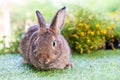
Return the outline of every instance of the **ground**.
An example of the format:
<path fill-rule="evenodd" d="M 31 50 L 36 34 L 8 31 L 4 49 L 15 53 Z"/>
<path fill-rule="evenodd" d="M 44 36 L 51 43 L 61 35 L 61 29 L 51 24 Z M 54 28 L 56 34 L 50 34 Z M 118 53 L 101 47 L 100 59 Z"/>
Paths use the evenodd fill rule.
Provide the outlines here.
<path fill-rule="evenodd" d="M 74 65 L 74 68 L 70 69 L 60 70 L 42 71 L 39 71 L 37 70 L 33 67 L 32 66 L 23 64 L 23 60 L 20 54 L 8 54 L 0 55 L 0 80 L 119 80 L 120 78 L 120 50 L 113 50 L 115 51 L 109 50 L 99 50 L 101 51 L 97 51 L 90 54 L 84 54 L 80 55 L 80 54 L 73 53 L 72 61 Z"/>

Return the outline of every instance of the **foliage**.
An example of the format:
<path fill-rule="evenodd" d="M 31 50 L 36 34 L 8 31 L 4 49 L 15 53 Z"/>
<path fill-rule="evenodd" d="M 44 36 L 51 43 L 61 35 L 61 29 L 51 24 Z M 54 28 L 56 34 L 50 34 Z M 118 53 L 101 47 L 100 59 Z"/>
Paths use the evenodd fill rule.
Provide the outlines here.
<path fill-rule="evenodd" d="M 107 18 L 108 22 L 109 23 L 113 24 L 114 28 L 113 27 L 112 31 L 111 31 L 107 34 L 111 34 L 113 35 L 108 35 L 106 36 L 106 40 L 108 44 L 109 45 L 113 48 L 111 49 L 115 49 L 115 47 L 118 48 L 116 47 L 120 47 L 120 10 L 115 10 L 117 11 L 107 14 Z M 106 29 L 111 30 L 111 28 L 109 27 Z M 118 44 L 115 44 L 116 43 Z"/>
<path fill-rule="evenodd" d="M 23 33 L 23 29 L 19 28 L 13 33 L 16 34 L 12 37 L 14 37 L 14 40 L 11 40 L 8 48 L 6 45 L 5 40 L 7 37 L 4 36 L 3 38 L 0 42 L 0 54 L 9 53 L 19 53 L 19 45 L 22 33 Z"/>
<path fill-rule="evenodd" d="M 89 52 L 94 51 L 100 49 L 104 47 L 106 38 L 108 39 L 112 37 L 113 37 L 112 31 L 111 31 L 114 27 L 114 25 L 107 23 L 107 19 L 106 22 L 104 18 L 99 18 L 103 16 L 99 14 L 95 14 L 80 8 L 79 7 L 79 11 L 76 12 L 75 17 L 71 19 L 69 15 L 68 18 L 68 22 L 66 22 L 66 28 L 64 29 L 64 33 L 63 33 L 68 41 L 73 51 L 74 51 L 78 52 L 82 54 L 83 53 L 91 53 Z"/>
<path fill-rule="evenodd" d="M 0 54 L 5 53 L 8 51 L 8 50 L 5 45 L 5 38 L 7 37 L 3 36 L 2 40 L 0 40 Z"/>
<path fill-rule="evenodd" d="M 115 27 L 113 31 L 115 38 L 116 38 L 120 39 L 120 10 L 118 10 L 113 13 L 109 13 L 108 16 L 110 18 L 108 18 L 110 22 L 114 24 L 115 26 Z"/>

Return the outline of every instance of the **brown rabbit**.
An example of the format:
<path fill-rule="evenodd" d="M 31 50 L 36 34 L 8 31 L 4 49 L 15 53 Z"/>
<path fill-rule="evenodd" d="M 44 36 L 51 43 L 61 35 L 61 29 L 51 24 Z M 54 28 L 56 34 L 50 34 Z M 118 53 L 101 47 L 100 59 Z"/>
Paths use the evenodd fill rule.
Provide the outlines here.
<path fill-rule="evenodd" d="M 72 65 L 70 61 L 71 55 L 70 49 L 67 42 L 64 38 L 60 33 L 64 23 L 66 15 L 66 7 L 64 7 L 58 11 L 52 21 L 49 27 L 46 23 L 42 15 L 39 11 L 36 11 L 36 13 L 38 20 L 39 25 L 35 25 L 29 28 L 28 30 L 23 36 L 20 44 L 20 48 L 21 54 L 24 60 L 24 63 L 32 64 L 32 65 L 37 68 L 35 69 L 42 70 L 57 69 L 72 68 Z"/>

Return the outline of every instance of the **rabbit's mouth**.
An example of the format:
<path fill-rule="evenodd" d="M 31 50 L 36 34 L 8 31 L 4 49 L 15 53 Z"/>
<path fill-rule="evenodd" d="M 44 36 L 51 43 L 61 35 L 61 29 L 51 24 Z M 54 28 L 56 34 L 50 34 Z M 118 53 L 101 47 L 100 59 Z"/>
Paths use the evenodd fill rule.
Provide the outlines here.
<path fill-rule="evenodd" d="M 52 64 L 55 62 L 43 62 L 39 61 L 40 64 L 44 66 L 42 67 L 47 67 L 45 68 L 52 66 Z"/>
<path fill-rule="evenodd" d="M 60 58 L 62 53 L 61 53 L 53 60 L 47 59 L 46 61 L 39 59 L 38 61 L 40 65 L 43 65 L 43 67 L 47 67 L 46 68 L 51 66 Z"/>
<path fill-rule="evenodd" d="M 48 64 L 44 64 L 43 66 L 47 68 L 51 65 Z"/>
<path fill-rule="evenodd" d="M 39 65 L 44 69 L 48 69 L 54 64 L 50 63 L 48 64 L 40 63 L 39 61 Z"/>

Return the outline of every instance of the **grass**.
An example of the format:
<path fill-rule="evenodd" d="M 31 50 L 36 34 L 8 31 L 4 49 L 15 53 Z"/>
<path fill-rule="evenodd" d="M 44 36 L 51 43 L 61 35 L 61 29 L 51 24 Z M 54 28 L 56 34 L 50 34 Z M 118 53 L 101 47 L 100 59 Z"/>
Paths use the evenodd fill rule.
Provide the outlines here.
<path fill-rule="evenodd" d="M 99 50 L 101 51 L 94 52 L 91 54 L 84 54 L 82 55 L 74 54 L 72 58 L 72 62 L 74 63 L 74 68 L 70 70 L 71 69 L 59 70 L 43 71 L 44 72 L 38 71 L 33 67 L 29 65 L 25 65 L 24 66 L 22 57 L 18 54 L 10 54 L 0 55 L 0 80 L 119 80 L 120 76 L 120 50 L 111 51 L 109 50 L 107 51 L 103 50 Z"/>

